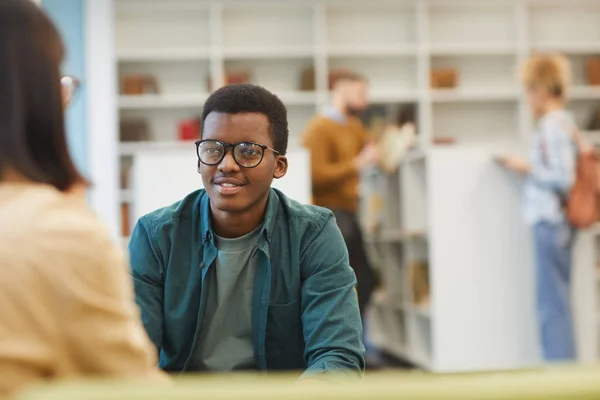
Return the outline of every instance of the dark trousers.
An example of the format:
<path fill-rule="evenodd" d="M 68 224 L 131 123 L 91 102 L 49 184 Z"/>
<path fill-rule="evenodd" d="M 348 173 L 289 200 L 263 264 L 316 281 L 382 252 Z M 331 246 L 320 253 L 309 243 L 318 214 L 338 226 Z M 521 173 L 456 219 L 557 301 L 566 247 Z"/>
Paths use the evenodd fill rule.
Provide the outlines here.
<path fill-rule="evenodd" d="M 359 224 L 355 215 L 344 210 L 334 209 L 333 211 L 339 228 L 342 234 L 349 253 L 349 259 L 350 265 L 354 271 L 357 279 L 357 291 L 360 311 L 362 317 L 370 300 L 375 284 L 375 276 L 367 257 L 362 234 Z"/>

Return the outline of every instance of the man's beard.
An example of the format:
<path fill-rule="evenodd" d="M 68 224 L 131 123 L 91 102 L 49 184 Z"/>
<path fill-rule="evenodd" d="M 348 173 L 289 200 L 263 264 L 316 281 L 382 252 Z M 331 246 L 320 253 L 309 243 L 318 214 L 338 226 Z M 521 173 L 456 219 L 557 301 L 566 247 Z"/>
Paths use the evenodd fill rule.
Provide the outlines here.
<path fill-rule="evenodd" d="M 362 108 L 354 107 L 347 107 L 346 109 L 346 113 L 351 116 L 359 117 L 364 111 L 365 109 L 361 107 Z"/>

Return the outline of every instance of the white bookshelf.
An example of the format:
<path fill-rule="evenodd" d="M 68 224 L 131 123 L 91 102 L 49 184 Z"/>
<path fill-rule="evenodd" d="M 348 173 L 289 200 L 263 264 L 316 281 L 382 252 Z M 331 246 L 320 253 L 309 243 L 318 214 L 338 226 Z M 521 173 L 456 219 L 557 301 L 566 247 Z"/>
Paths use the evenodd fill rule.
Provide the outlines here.
<path fill-rule="evenodd" d="M 432 284 L 432 304 L 454 301 L 441 277 L 459 266 L 441 263 L 431 240 L 436 234 L 430 199 L 448 179 L 441 173 L 432 173 L 432 151 L 439 150 L 431 144 L 434 138 L 453 137 L 457 143 L 446 151 L 462 152 L 477 146 L 487 150 L 521 145 L 529 139 L 532 123 L 524 96 L 516 80 L 519 65 L 531 51 L 561 51 L 573 61 L 575 77 L 571 106 L 580 125 L 585 126 L 594 107 L 600 106 L 600 88 L 585 86 L 585 58 L 600 53 L 600 3 L 596 1 L 512 0 L 371 0 L 244 0 L 106 0 L 113 4 L 116 72 L 154 74 L 161 88 L 159 95 L 118 96 L 114 101 L 122 119 L 145 119 L 152 139 L 147 142 L 126 142 L 116 146 L 122 163 L 128 165 L 136 152 L 187 149 L 193 154 L 194 144 L 177 142 L 177 127 L 180 120 L 199 117 L 212 82 L 214 88 L 222 85 L 225 71 L 250 71 L 253 81 L 277 93 L 288 108 L 291 148 L 297 146 L 307 121 L 329 101 L 327 78 L 330 68 L 348 68 L 365 75 L 369 79 L 371 103 L 416 104 L 421 151 L 411 154 L 403 171 L 390 182 L 389 214 L 382 232 L 368 241 L 386 272 L 386 291 L 372 305 L 380 317 L 373 334 L 384 348 L 430 370 L 458 371 L 470 368 L 491 369 L 504 365 L 530 365 L 530 354 L 511 354 L 512 360 L 490 357 L 488 365 L 474 356 L 470 363 L 448 351 L 461 352 L 466 340 L 453 343 L 444 337 L 453 331 L 441 309 L 417 309 L 392 289 L 406 288 L 406 259 L 415 251 L 430 262 Z M 430 89 L 429 76 L 431 67 L 453 67 L 459 71 L 459 86 L 454 89 Z M 316 85 L 313 91 L 299 91 L 302 70 L 314 68 Z M 117 190 L 116 202 L 132 202 L 131 189 Z"/>

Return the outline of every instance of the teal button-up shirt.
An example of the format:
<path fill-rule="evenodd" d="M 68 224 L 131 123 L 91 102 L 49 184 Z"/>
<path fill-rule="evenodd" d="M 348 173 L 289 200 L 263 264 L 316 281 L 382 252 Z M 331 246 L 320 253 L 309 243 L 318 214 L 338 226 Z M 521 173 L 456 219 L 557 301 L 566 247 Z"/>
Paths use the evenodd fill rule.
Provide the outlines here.
<path fill-rule="evenodd" d="M 297 203 L 275 189 L 271 189 L 264 222 L 258 242 L 259 260 L 256 272 L 252 305 L 252 330 L 256 364 L 260 370 L 306 370 L 304 376 L 322 372 L 341 372 L 360 375 L 364 370 L 364 348 L 362 342 L 362 327 L 355 290 L 356 278 L 350 266 L 346 246 L 330 210 Z M 200 370 L 195 357 L 206 305 L 208 276 L 213 273 L 217 251 L 211 227 L 209 197 L 203 189 L 192 193 L 179 202 L 142 217 L 135 227 L 129 246 L 137 302 L 141 309 L 143 322 L 149 336 L 159 351 L 160 367 L 167 371 L 183 372 Z"/>

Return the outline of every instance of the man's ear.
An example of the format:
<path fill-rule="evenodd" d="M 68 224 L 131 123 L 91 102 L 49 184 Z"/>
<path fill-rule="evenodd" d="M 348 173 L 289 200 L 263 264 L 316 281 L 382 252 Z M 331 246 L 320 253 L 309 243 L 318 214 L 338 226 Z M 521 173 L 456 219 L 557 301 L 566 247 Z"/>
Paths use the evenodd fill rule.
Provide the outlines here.
<path fill-rule="evenodd" d="M 283 156 L 278 156 L 276 162 L 275 169 L 273 174 L 273 178 L 275 179 L 279 179 L 286 175 L 288 168 L 288 162 L 287 157 Z"/>
<path fill-rule="evenodd" d="M 200 160 L 198 160 L 197 165 L 197 171 L 200 175 L 201 173 L 201 164 Z"/>

